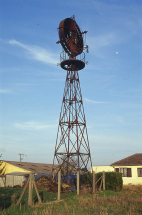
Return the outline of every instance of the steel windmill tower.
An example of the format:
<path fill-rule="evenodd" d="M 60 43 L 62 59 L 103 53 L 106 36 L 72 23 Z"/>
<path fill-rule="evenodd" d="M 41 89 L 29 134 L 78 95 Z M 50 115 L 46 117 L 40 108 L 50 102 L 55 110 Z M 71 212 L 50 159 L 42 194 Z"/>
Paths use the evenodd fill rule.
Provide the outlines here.
<path fill-rule="evenodd" d="M 78 71 L 83 69 L 85 66 L 85 54 L 83 51 L 85 48 L 88 53 L 88 45 L 85 46 L 83 38 L 87 31 L 82 32 L 76 22 L 74 17 L 64 19 L 60 22 L 58 30 L 59 34 L 59 39 L 58 43 L 62 45 L 63 50 L 60 54 L 60 64 L 61 68 L 67 71 L 61 109 L 57 134 L 54 156 L 53 163 L 53 172 L 61 169 L 62 174 L 66 174 L 69 175 L 72 171 L 76 171 L 82 169 L 87 169 L 88 164 L 91 163 L 91 159 L 89 143 L 88 137 L 85 117 L 82 98 L 79 77 Z M 55 164 L 58 164 L 58 168 L 57 168 Z"/>

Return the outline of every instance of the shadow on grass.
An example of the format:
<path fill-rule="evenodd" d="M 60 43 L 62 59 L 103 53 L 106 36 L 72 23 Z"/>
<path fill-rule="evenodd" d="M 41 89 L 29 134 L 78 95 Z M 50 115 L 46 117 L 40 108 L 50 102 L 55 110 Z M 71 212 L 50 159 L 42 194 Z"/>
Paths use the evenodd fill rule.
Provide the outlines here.
<path fill-rule="evenodd" d="M 21 194 L 23 189 L 22 188 L 16 189 L 18 188 L 0 188 L 0 211 L 10 208 L 10 206 L 13 206 L 18 200 Z M 41 190 L 39 189 L 38 191 L 42 202 L 44 203 L 47 202 L 56 201 L 57 199 L 57 193 L 52 193 L 48 192 L 45 190 Z M 21 201 L 21 206 L 27 206 L 28 202 L 28 189 L 26 189 Z M 69 194 L 61 194 L 61 199 L 64 199 L 69 198 L 76 194 L 73 192 L 72 194 L 72 192 Z M 38 203 L 38 200 L 35 189 L 33 189 L 33 203 L 36 204 Z"/>
<path fill-rule="evenodd" d="M 21 191 L 22 190 L 16 189 L 16 190 L 13 188 L 0 188 L 0 208 L 1 210 L 6 209 L 10 207 L 12 203 L 15 203 L 16 199 L 18 199 L 20 195 Z"/>

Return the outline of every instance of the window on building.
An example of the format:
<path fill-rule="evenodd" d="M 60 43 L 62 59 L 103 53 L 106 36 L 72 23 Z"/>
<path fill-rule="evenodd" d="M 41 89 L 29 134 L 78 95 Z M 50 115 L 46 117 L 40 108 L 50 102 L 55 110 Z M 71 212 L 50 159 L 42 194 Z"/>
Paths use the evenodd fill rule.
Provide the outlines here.
<path fill-rule="evenodd" d="M 122 177 L 132 177 L 131 170 L 131 168 L 115 168 L 115 171 L 118 172 L 122 173 Z"/>
<path fill-rule="evenodd" d="M 137 168 L 138 177 L 142 177 L 142 168 Z"/>
<path fill-rule="evenodd" d="M 118 172 L 119 172 L 119 168 L 115 168 L 115 171 Z"/>

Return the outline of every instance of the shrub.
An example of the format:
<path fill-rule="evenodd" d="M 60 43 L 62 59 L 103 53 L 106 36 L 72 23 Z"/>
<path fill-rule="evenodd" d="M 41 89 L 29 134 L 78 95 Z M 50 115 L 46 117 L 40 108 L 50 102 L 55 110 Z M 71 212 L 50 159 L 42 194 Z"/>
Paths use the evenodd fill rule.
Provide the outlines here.
<path fill-rule="evenodd" d="M 85 174 L 81 175 L 81 183 L 84 184 L 88 184 L 92 186 L 92 181 L 93 177 L 92 173 L 86 172 L 88 173 L 83 173 Z"/>
<path fill-rule="evenodd" d="M 116 172 L 105 172 L 105 189 L 108 190 L 118 191 L 122 190 L 123 184 L 122 177 L 122 173 Z M 88 173 L 83 174 L 81 177 L 81 182 L 84 184 L 88 184 L 92 186 L 93 178 L 93 177 L 92 173 L 86 172 Z M 97 182 L 99 178 L 103 175 L 103 172 L 101 172 L 96 174 L 95 175 L 95 181 Z M 98 188 L 100 187 L 101 179 L 97 184 L 96 188 L 97 187 Z"/>
<path fill-rule="evenodd" d="M 123 173 L 115 172 L 105 172 L 105 189 L 108 190 L 118 191 L 122 190 L 123 185 L 122 174 Z M 101 177 L 103 173 L 101 172 L 99 173 L 97 173 L 96 176 L 96 181 Z M 100 180 L 97 185 L 98 188 L 100 185 Z"/>

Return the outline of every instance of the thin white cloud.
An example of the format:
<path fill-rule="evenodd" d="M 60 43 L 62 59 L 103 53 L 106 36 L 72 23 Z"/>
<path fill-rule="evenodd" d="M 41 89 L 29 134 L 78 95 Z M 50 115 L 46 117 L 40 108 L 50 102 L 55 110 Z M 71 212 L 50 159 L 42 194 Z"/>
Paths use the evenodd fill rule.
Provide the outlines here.
<path fill-rule="evenodd" d="M 111 33 L 107 33 L 103 35 L 100 35 L 92 37 L 88 37 L 89 45 L 90 49 L 95 49 L 93 48 L 97 49 L 102 47 L 106 47 L 110 45 L 111 44 L 117 43 L 116 42 L 116 35 L 114 33 L 110 32 Z"/>
<path fill-rule="evenodd" d="M 18 123 L 14 123 L 14 127 L 22 130 L 27 130 L 32 131 L 30 130 L 34 131 L 35 129 L 35 131 L 38 130 L 42 130 L 52 127 L 56 126 L 54 125 L 49 125 L 47 124 L 34 121 L 28 121 L 30 122 Z"/>
<path fill-rule="evenodd" d="M 0 89 L 0 94 L 11 94 L 13 92 L 11 90 L 7 89 Z"/>
<path fill-rule="evenodd" d="M 116 33 L 112 32 L 108 32 L 110 33 L 105 33 L 102 35 L 100 35 L 88 37 L 88 42 L 90 43 L 88 43 L 90 51 L 92 54 L 98 57 L 104 58 L 105 54 L 106 56 L 105 52 L 107 49 L 107 48 L 112 46 L 120 42 L 120 39 L 118 40 Z"/>
<path fill-rule="evenodd" d="M 106 104 L 110 102 L 108 102 L 96 101 L 88 99 L 84 97 L 84 100 L 91 103 L 100 104 Z"/>
<path fill-rule="evenodd" d="M 94 149 L 94 143 L 97 143 L 98 144 L 97 151 L 100 147 L 101 148 L 103 149 L 104 147 L 111 148 L 114 150 L 118 150 L 118 148 L 122 148 L 123 149 L 122 152 L 125 148 L 125 150 L 128 150 L 134 147 L 135 144 L 136 148 L 141 148 L 141 139 L 138 139 L 126 137 L 121 135 L 121 136 L 116 137 L 112 135 L 108 136 L 104 135 L 100 136 L 95 135 L 91 134 L 93 135 L 89 135 L 90 148 Z"/>
<path fill-rule="evenodd" d="M 16 45 L 26 50 L 32 59 L 36 60 L 49 64 L 57 64 L 58 60 L 58 59 L 54 53 L 51 53 L 49 52 L 45 49 L 38 46 L 31 45 L 27 45 L 17 41 L 13 39 L 14 40 L 10 40 L 8 43 L 12 45 Z"/>

